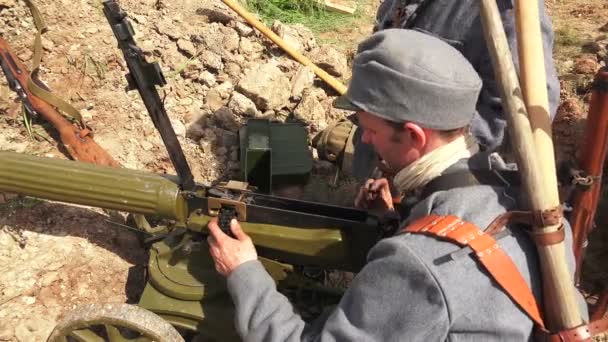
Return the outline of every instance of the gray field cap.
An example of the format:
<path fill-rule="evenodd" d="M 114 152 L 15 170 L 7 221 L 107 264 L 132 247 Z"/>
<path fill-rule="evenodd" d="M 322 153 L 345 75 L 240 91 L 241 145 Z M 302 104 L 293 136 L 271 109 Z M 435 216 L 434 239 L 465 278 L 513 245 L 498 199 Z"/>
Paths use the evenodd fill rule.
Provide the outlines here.
<path fill-rule="evenodd" d="M 437 38 L 413 30 L 389 29 L 377 32 L 360 44 L 353 63 L 353 75 L 346 93 L 334 102 L 334 107 L 348 110 L 368 112 L 394 122 L 414 122 L 425 128 L 441 130 L 451 130 L 468 125 L 476 112 L 476 105 L 482 83 L 476 71 L 459 51 Z"/>

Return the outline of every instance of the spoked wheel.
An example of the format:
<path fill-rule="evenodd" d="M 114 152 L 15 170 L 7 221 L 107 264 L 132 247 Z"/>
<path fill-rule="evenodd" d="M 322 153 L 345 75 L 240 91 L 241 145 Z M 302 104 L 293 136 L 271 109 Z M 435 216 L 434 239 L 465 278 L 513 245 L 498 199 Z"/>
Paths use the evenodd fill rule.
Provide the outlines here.
<path fill-rule="evenodd" d="M 128 341 L 145 342 L 184 342 L 184 340 L 174 327 L 154 313 L 134 305 L 124 304 L 89 304 L 78 307 L 67 314 L 57 325 L 46 342 L 124 342 Z"/>

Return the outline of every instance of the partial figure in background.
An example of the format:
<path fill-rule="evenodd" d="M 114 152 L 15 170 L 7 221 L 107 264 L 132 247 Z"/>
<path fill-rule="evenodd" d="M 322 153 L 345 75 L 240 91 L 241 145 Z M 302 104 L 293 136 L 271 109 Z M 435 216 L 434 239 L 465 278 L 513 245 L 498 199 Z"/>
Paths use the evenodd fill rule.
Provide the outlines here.
<path fill-rule="evenodd" d="M 402 28 L 415 30 L 441 39 L 457 49 L 472 65 L 482 80 L 483 84 L 477 104 L 477 112 L 470 125 L 471 132 L 484 151 L 508 151 L 509 147 L 506 138 L 506 121 L 489 53 L 484 38 L 480 17 L 479 1 L 475 0 L 386 0 L 378 7 L 374 32 L 391 28 Z M 372 146 L 361 141 L 361 129 L 356 129 L 349 140 L 339 140 L 345 144 L 351 143 L 350 147 L 325 147 L 315 143 L 318 150 L 340 150 L 349 162 L 341 164 L 347 173 L 352 173 L 358 180 L 365 180 L 371 177 L 374 170 L 378 164 L 378 156 Z M 559 83 L 552 55 L 554 34 L 551 22 L 542 0 L 539 2 L 545 57 L 545 64 L 551 117 L 554 118 L 559 102 Z M 519 71 L 514 10 L 514 3 L 510 0 L 497 0 L 503 23 L 516 67 Z M 326 131 L 321 132 L 319 136 L 331 136 L 332 125 Z M 354 156 L 345 156 L 354 151 Z M 319 157 L 324 158 L 325 154 L 321 152 Z"/>

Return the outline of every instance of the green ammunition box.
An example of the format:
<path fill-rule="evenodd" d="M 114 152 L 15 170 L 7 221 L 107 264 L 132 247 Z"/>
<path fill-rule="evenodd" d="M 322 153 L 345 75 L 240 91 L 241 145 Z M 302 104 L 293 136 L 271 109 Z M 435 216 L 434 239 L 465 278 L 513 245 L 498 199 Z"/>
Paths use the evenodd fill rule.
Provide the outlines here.
<path fill-rule="evenodd" d="M 240 161 L 243 180 L 256 187 L 263 193 L 269 193 L 273 190 L 285 186 L 306 184 L 312 168 L 312 157 L 308 145 L 308 139 L 305 127 L 298 123 L 282 123 L 259 119 L 251 119 L 239 130 L 240 152 Z"/>

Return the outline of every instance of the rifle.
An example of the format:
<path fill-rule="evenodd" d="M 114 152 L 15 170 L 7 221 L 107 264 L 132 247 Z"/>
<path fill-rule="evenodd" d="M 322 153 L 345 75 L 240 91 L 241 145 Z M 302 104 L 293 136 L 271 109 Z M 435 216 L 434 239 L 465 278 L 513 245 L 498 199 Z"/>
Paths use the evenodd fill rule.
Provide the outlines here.
<path fill-rule="evenodd" d="M 597 73 L 595 78 L 585 130 L 585 142 L 581 145 L 578 163 L 580 170 L 576 170 L 576 175 L 571 181 L 575 185 L 573 201 L 573 211 L 570 220 L 572 224 L 574 252 L 576 260 L 576 279 L 579 280 L 588 236 L 594 227 L 594 220 L 601 192 L 603 168 L 605 163 L 608 139 L 608 69 L 605 67 Z M 602 317 L 608 306 L 608 293 L 603 293 L 592 318 Z"/>
<path fill-rule="evenodd" d="M 30 73 L 27 69 L 11 50 L 7 42 L 0 36 L 0 66 L 8 81 L 9 87 L 16 92 L 23 104 L 24 108 L 28 115 L 34 116 L 39 115 L 53 125 L 58 132 L 60 140 L 70 156 L 75 160 L 92 163 L 100 165 L 115 166 L 119 165 L 115 160 L 92 139 L 89 129 L 80 127 L 73 124 L 64 117 L 51 105 L 37 95 L 32 94 L 28 86 L 30 79 Z"/>

